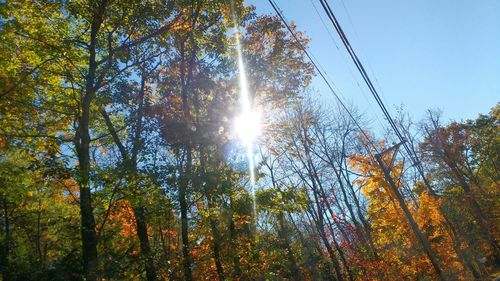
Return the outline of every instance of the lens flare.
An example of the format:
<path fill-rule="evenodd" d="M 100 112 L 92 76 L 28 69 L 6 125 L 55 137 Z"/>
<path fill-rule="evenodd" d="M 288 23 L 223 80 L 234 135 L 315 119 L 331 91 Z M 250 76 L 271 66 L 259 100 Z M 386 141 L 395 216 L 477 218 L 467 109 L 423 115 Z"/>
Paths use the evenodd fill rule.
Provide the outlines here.
<path fill-rule="evenodd" d="M 260 132 L 260 114 L 252 110 L 252 105 L 249 92 L 244 62 L 242 53 L 242 49 L 239 36 L 239 29 L 236 24 L 235 29 L 237 59 L 239 74 L 239 80 L 241 113 L 242 114 L 235 118 L 235 131 L 242 142 L 245 146 L 247 154 L 249 174 L 250 176 L 251 192 L 252 196 L 254 217 L 256 218 L 256 210 L 255 191 L 256 187 L 255 176 L 255 164 L 253 148 L 254 143 Z"/>

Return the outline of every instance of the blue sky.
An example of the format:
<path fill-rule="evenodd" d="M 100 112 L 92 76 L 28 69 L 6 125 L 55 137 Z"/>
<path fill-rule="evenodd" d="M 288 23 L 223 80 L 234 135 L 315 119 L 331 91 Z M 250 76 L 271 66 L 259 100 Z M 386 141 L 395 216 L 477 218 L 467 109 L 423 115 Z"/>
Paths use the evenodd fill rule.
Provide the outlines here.
<path fill-rule="evenodd" d="M 443 110 L 445 119 L 459 120 L 477 117 L 478 113 L 487 113 L 500 99 L 500 1 L 495 0 L 328 0 L 350 41 L 379 91 L 385 104 L 394 115 L 395 107 L 403 104 L 416 120 L 423 118 L 428 108 L 439 108 Z M 296 23 L 299 30 L 304 31 L 312 40 L 309 49 L 326 71 L 339 90 L 345 101 L 354 104 L 372 120 L 372 125 L 378 127 L 382 123 L 381 112 L 360 77 L 321 8 L 318 0 L 276 0 L 287 19 Z M 317 78 L 313 82 L 313 86 L 321 95 L 324 100 L 334 100 L 321 79 Z M 258 13 L 274 13 L 267 0 L 251 0 L 246 3 L 256 5 Z M 337 49 L 315 10 L 312 2 L 316 6 L 339 49 Z"/>

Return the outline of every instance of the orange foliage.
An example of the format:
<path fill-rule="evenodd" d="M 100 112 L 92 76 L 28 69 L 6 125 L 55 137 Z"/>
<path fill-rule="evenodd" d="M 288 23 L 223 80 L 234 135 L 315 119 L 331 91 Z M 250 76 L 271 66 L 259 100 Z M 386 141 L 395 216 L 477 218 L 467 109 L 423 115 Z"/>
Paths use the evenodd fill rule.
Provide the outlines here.
<path fill-rule="evenodd" d="M 109 216 L 110 225 L 120 228 L 120 235 L 123 237 L 136 237 L 136 226 L 135 217 L 131 206 L 129 202 L 124 200 L 117 201 L 112 207 Z"/>
<path fill-rule="evenodd" d="M 362 265 L 372 276 L 364 280 L 416 280 L 420 278 L 434 278 L 432 266 L 429 260 L 422 250 L 418 241 L 409 225 L 408 221 L 396 200 L 395 196 L 385 179 L 381 168 L 369 157 L 365 155 L 356 155 L 350 159 L 350 165 L 363 176 L 355 181 L 362 188 L 362 192 L 368 200 L 368 209 L 367 214 L 370 221 L 373 241 L 379 253 L 379 258 L 377 262 L 368 262 L 364 261 Z M 454 250 L 451 238 L 447 233 L 442 216 L 439 209 L 441 204 L 439 199 L 424 191 L 418 195 L 417 200 L 408 202 L 408 206 L 414 218 L 422 231 L 428 238 L 437 256 L 442 267 L 448 275 L 457 280 L 464 276 L 461 265 Z M 403 163 L 395 163 L 391 170 L 393 179 L 399 179 L 403 168 Z"/>

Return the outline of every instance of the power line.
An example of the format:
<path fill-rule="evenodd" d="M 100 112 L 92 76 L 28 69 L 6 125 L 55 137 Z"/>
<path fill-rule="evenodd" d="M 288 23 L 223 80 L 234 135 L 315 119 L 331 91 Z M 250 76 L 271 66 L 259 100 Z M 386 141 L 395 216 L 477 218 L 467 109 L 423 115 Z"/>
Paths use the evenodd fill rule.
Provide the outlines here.
<path fill-rule="evenodd" d="M 425 176 L 419 164 L 412 153 L 406 142 L 387 109 L 383 103 L 377 91 L 373 85 L 361 62 L 354 51 L 341 27 L 326 0 L 320 0 L 320 2 L 327 15 L 341 39 L 350 56 L 355 64 L 375 99 L 400 141 L 400 144 L 404 147 L 412 161 L 426 183 Z M 420 242 L 440 279 L 441 280 L 445 280 L 443 273 L 427 239 L 423 235 L 411 214 L 403 198 L 397 189 L 397 187 L 391 177 L 390 172 L 384 165 L 381 154 L 375 155 L 376 159 L 383 171 L 386 179 L 393 190 L 399 203 L 405 214 L 413 230 Z M 431 191 L 432 189 L 428 186 Z"/>
<path fill-rule="evenodd" d="M 397 129 L 390 115 L 385 106 L 381 100 L 379 95 L 373 84 L 370 79 L 363 65 L 356 54 L 346 36 L 343 30 L 338 22 L 329 5 L 325 0 L 319 0 L 328 17 L 332 23 L 335 29 L 339 35 L 350 56 L 355 64 L 362 77 L 375 99 L 377 103 L 382 110 L 384 114 L 393 128 L 397 133 L 398 137 L 400 137 L 399 131 Z"/>
<path fill-rule="evenodd" d="M 401 133 L 390 114 L 379 95 L 371 80 L 366 71 L 362 63 L 356 54 L 343 30 L 335 16 L 330 6 L 326 0 L 319 0 L 324 10 L 338 34 L 342 41 L 351 58 L 356 66 L 362 77 L 383 113 L 399 140 L 402 144 L 404 148 L 412 162 L 416 167 L 418 171 L 424 180 L 425 181 L 425 176 L 421 165 L 415 155 L 413 155 L 414 152 L 410 149 L 404 137 Z"/>
<path fill-rule="evenodd" d="M 315 4 L 314 5 L 315 0 L 310 0 L 315 12 L 320 20 L 323 26 L 327 32 L 331 41 L 335 46 L 337 51 L 341 55 L 341 51 L 337 43 L 329 29 Z M 360 91 L 363 97 L 368 104 L 369 104 L 369 100 L 363 88 L 362 88 L 360 83 L 349 66 L 346 59 L 342 56 L 341 57 L 342 61 L 348 70 L 350 75 L 355 83 L 357 87 Z M 369 109 L 373 114 L 376 120 L 376 121 L 381 128 L 384 128 L 384 126 L 380 120 L 372 107 L 369 107 Z M 328 74 L 326 75 L 331 81 L 331 79 Z"/>
<path fill-rule="evenodd" d="M 411 214 L 402 196 L 399 192 L 396 185 L 391 177 L 390 172 L 385 166 L 382 159 L 382 154 L 392 149 L 379 153 L 374 156 L 368 148 L 371 157 L 374 158 L 384 172 L 384 176 L 388 182 L 407 218 L 413 230 L 423 247 L 441 281 L 445 279 L 428 241 L 423 235 Z M 407 146 L 404 139 L 396 126 L 389 113 L 382 102 L 361 63 L 354 52 L 340 26 L 334 17 L 329 6 L 325 6 L 324 0 L 320 0 L 322 5 L 343 41 L 357 67 L 382 110 L 401 142 L 397 145 L 403 145 L 407 151 L 411 159 L 416 163 L 411 152 Z M 318 72 L 339 102 L 353 120 L 363 134 L 374 148 L 376 152 L 377 150 L 376 146 L 372 142 L 333 89 L 323 73 L 321 71 L 317 64 L 312 58 L 290 27 L 278 8 L 274 0 L 268 0 L 273 8 L 306 55 L 311 61 Z"/>
<path fill-rule="evenodd" d="M 354 117 L 342 100 L 333 88 L 331 84 L 328 80 L 323 72 L 321 67 L 307 50 L 297 36 L 286 20 L 281 11 L 277 6 L 274 0 L 268 0 L 274 10 L 280 19 L 286 27 L 300 48 L 311 62 L 316 70 L 324 81 L 334 96 L 342 107 L 353 121 L 363 135 L 370 144 L 374 150 L 378 153 L 378 149 L 373 142 L 368 136 Z M 375 159 L 369 148 L 367 150 L 373 159 Z"/>

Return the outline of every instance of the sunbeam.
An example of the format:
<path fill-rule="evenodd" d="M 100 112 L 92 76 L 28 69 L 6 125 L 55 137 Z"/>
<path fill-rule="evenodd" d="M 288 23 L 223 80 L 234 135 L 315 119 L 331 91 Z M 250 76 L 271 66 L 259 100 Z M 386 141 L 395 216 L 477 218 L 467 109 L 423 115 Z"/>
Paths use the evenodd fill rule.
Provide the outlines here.
<path fill-rule="evenodd" d="M 239 97 L 241 109 L 241 114 L 235 118 L 234 128 L 240 140 L 244 144 L 247 154 L 248 166 L 250 178 L 254 217 L 256 214 L 256 208 L 255 191 L 256 187 L 255 178 L 255 164 L 253 148 L 256 139 L 260 133 L 260 114 L 254 110 L 252 110 L 252 105 L 249 92 L 244 62 L 242 52 L 242 48 L 239 36 L 239 29 L 237 25 L 235 25 L 235 32 L 239 78 L 240 97 Z"/>

